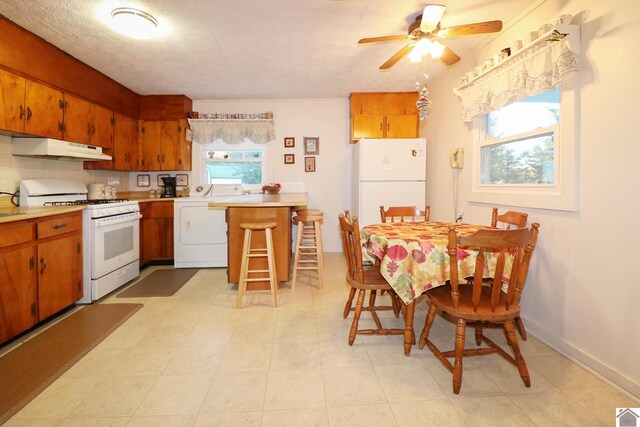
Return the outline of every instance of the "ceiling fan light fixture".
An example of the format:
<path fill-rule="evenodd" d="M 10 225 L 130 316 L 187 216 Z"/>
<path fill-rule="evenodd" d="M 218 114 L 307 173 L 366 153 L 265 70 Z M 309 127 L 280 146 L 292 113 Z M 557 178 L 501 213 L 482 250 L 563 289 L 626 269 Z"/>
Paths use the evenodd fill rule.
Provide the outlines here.
<path fill-rule="evenodd" d="M 420 27 L 421 31 L 426 32 L 430 32 L 434 30 L 437 26 L 445 11 L 446 6 L 437 4 L 430 4 L 425 6 L 423 13 Z"/>
<path fill-rule="evenodd" d="M 141 10 L 129 7 L 120 7 L 112 10 L 111 15 L 111 24 L 114 29 L 122 34 L 135 38 L 142 39 L 152 38 L 158 34 L 158 21 L 153 15 Z"/>
<path fill-rule="evenodd" d="M 445 46 L 441 43 L 437 41 L 434 41 L 433 43 L 432 41 L 430 53 L 433 58 L 438 58 L 442 56 L 445 50 Z"/>
<path fill-rule="evenodd" d="M 422 58 L 424 56 L 430 53 L 432 48 L 432 44 L 433 44 L 430 40 L 426 38 L 422 38 L 415 44 L 413 50 L 409 53 L 408 57 L 411 62 L 419 62 Z"/>

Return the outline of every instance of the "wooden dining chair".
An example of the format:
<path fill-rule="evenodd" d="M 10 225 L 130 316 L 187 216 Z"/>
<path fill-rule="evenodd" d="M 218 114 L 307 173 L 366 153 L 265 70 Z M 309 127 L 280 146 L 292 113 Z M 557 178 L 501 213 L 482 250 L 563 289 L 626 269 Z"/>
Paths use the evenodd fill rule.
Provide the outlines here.
<path fill-rule="evenodd" d="M 498 228 L 498 224 L 499 222 L 502 228 L 511 229 L 511 226 L 522 228 L 526 227 L 528 217 L 527 213 L 515 211 L 507 211 L 502 214 L 498 214 L 498 208 L 493 207 L 492 211 L 491 228 Z"/>
<path fill-rule="evenodd" d="M 474 356 L 497 353 L 518 368 L 519 373 L 525 385 L 530 388 L 530 378 L 524 359 L 521 354 L 514 328 L 514 320 L 520 314 L 520 301 L 530 260 L 538 235 L 539 224 L 533 223 L 531 229 L 498 230 L 482 229 L 469 236 L 461 236 L 456 233 L 455 225 L 449 226 L 448 245 L 448 252 L 450 259 L 450 281 L 445 285 L 430 289 L 427 294 L 430 304 L 425 323 L 419 342 L 420 349 L 426 344 L 436 357 L 453 375 L 453 392 L 458 395 L 462 384 L 463 356 Z M 438 311 L 442 311 L 456 318 L 455 350 L 442 352 L 429 338 L 430 330 Z M 458 257 L 467 255 L 471 250 L 478 253 L 475 263 L 473 285 L 460 285 L 458 274 Z M 495 323 L 504 328 L 508 343 L 513 353 L 513 357 L 483 334 L 483 326 L 485 322 Z M 487 254 L 495 255 L 495 266 L 490 286 L 483 286 L 483 273 L 489 260 Z M 475 340 L 478 348 L 465 348 L 465 335 L 467 322 L 473 322 L 475 329 Z M 510 277 L 505 290 L 503 288 L 503 279 L 505 272 Z M 509 257 L 513 258 L 510 271 L 505 271 Z M 449 362 L 448 357 L 454 357 L 453 365 Z M 479 348 L 483 342 L 487 347 Z"/>
<path fill-rule="evenodd" d="M 384 206 L 380 206 L 381 221 L 384 223 L 389 222 L 428 222 L 430 214 L 430 206 L 425 206 L 424 210 L 414 206 L 392 206 L 385 210 Z"/>
<path fill-rule="evenodd" d="M 491 228 L 498 228 L 511 229 L 512 226 L 518 228 L 524 228 L 527 224 L 528 214 L 523 212 L 515 211 L 507 211 L 502 214 L 498 214 L 498 208 L 494 207 L 492 211 Z M 523 340 L 527 340 L 526 329 L 519 315 L 515 320 L 515 324 L 519 334 Z"/>
<path fill-rule="evenodd" d="M 377 313 L 382 310 L 393 310 L 395 317 L 399 316 L 399 302 L 397 296 L 385 278 L 381 274 L 378 266 L 363 266 L 362 249 L 359 227 L 357 217 L 350 218 L 348 211 L 339 215 L 339 221 L 343 243 L 343 249 L 347 265 L 346 279 L 351 287 L 349 297 L 342 316 L 346 318 L 351 309 L 351 303 L 356 292 L 358 292 L 352 325 L 350 330 L 348 342 L 352 345 L 357 335 L 404 335 L 404 328 L 384 328 Z M 362 311 L 370 311 L 377 328 L 373 329 L 358 329 L 358 325 Z M 392 303 L 388 306 L 375 306 L 376 292 L 385 290 L 391 298 Z M 365 294 L 368 290 L 370 294 L 368 307 L 364 307 Z"/>

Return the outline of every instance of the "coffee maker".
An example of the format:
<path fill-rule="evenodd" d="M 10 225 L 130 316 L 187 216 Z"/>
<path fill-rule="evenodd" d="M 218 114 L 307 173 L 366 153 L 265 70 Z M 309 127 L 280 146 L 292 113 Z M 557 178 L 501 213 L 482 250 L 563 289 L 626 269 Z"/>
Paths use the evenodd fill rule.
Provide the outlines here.
<path fill-rule="evenodd" d="M 164 198 L 171 198 L 176 197 L 177 193 L 176 188 L 176 177 L 161 177 L 164 185 L 162 190 L 161 197 Z"/>

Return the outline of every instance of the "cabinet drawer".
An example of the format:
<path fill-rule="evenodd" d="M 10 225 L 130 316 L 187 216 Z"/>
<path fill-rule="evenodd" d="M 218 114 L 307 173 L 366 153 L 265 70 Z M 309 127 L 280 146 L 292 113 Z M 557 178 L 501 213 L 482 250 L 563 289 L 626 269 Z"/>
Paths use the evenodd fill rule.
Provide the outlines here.
<path fill-rule="evenodd" d="M 37 222 L 37 238 L 41 239 L 58 235 L 75 231 L 80 230 L 82 225 L 81 213 L 76 214 L 78 215 L 61 217 L 53 219 Z"/>
<path fill-rule="evenodd" d="M 20 224 L 10 225 L 0 227 L 0 247 L 4 247 L 26 242 L 28 242 L 35 239 L 34 228 L 33 223 L 24 223 Z"/>
<path fill-rule="evenodd" d="M 163 201 L 161 202 L 147 202 L 151 205 L 149 211 L 149 218 L 173 218 L 174 214 L 174 210 L 173 201 Z"/>

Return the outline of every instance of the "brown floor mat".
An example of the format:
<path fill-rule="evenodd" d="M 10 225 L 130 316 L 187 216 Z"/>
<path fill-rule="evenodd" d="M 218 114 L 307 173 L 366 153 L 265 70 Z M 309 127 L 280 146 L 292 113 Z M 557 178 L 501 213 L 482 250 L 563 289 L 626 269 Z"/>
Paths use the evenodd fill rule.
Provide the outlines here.
<path fill-rule="evenodd" d="M 20 345 L 0 358 L 0 426 L 22 408 L 138 310 L 144 305 L 140 304 L 95 304 L 84 307 Z"/>
<path fill-rule="evenodd" d="M 125 290 L 117 295 L 117 298 L 154 297 L 164 297 L 173 295 L 199 270 L 195 268 L 193 269 L 160 269 L 153 272 L 143 279 L 135 283 Z"/>

